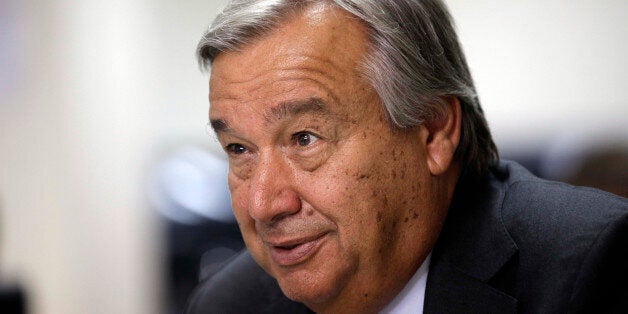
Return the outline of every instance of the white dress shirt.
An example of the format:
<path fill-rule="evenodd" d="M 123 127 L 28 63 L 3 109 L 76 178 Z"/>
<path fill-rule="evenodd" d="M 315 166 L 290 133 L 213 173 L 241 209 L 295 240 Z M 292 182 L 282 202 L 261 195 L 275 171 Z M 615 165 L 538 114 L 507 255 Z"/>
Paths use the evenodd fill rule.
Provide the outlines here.
<path fill-rule="evenodd" d="M 430 253 L 416 272 L 400 293 L 379 313 L 384 314 L 396 314 L 419 313 L 423 313 L 423 309 L 425 293 L 431 255 Z"/>

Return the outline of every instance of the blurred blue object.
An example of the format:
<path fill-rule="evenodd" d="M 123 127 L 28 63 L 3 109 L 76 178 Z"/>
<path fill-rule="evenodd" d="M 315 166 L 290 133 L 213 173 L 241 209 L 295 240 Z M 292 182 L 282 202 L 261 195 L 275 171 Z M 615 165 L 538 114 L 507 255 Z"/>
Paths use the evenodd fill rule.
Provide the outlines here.
<path fill-rule="evenodd" d="M 205 219 L 223 223 L 233 223 L 235 219 L 231 210 L 230 199 L 227 180 L 228 165 L 227 161 L 200 147 L 188 146 L 178 149 L 159 162 L 153 171 L 149 185 L 149 197 L 153 207 L 168 219 L 185 224 L 196 224 L 201 222 Z"/>

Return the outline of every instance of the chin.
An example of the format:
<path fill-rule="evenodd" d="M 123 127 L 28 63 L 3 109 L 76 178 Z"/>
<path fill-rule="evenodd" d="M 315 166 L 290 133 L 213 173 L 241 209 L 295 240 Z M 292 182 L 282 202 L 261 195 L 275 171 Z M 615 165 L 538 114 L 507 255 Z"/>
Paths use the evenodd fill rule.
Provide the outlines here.
<path fill-rule="evenodd" d="M 290 299 L 294 301 L 303 303 L 311 309 L 324 308 L 328 305 L 334 303 L 340 294 L 345 285 L 343 283 L 328 277 L 329 273 L 319 272 L 308 273 L 304 271 L 297 271 L 297 272 L 278 277 L 276 278 L 283 293 Z"/>

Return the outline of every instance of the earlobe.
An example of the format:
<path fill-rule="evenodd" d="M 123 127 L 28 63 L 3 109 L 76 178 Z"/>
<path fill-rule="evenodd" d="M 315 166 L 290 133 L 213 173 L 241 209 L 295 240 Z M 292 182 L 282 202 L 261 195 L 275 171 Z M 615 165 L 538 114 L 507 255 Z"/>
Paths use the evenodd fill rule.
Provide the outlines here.
<path fill-rule="evenodd" d="M 429 134 L 426 140 L 427 157 L 427 161 L 431 174 L 437 176 L 446 172 L 452 165 L 455 153 L 459 143 L 461 128 L 461 106 L 458 97 L 452 96 L 443 98 L 445 106 L 444 114 L 436 120 L 427 122 L 426 127 Z"/>

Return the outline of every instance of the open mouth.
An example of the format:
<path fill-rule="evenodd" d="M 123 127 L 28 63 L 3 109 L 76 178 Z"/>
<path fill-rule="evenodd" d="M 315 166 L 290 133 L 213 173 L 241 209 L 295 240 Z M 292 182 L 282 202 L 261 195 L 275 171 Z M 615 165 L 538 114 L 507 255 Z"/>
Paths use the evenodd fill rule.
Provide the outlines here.
<path fill-rule="evenodd" d="M 300 245 L 302 244 L 294 244 L 296 245 L 282 246 L 275 246 L 276 249 L 283 250 L 291 250 L 295 248 Z"/>
<path fill-rule="evenodd" d="M 270 254 L 275 263 L 281 266 L 289 266 L 298 264 L 303 262 L 315 253 L 326 237 L 326 233 L 315 237 L 297 241 L 289 241 L 289 244 L 271 245 L 270 248 Z"/>

